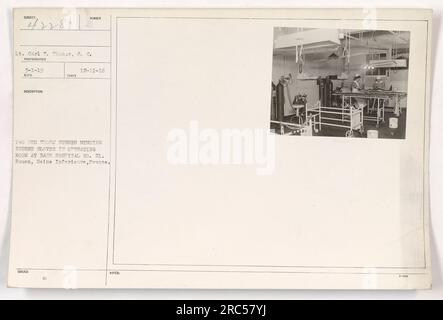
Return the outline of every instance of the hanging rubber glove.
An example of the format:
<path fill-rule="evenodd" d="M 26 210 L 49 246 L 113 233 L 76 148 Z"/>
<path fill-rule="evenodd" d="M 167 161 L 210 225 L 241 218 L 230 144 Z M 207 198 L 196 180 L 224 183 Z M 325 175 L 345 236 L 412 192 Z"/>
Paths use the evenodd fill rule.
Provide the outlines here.
<path fill-rule="evenodd" d="M 298 59 L 299 61 L 298 56 L 298 46 L 295 47 L 296 57 L 296 63 L 298 63 Z"/>

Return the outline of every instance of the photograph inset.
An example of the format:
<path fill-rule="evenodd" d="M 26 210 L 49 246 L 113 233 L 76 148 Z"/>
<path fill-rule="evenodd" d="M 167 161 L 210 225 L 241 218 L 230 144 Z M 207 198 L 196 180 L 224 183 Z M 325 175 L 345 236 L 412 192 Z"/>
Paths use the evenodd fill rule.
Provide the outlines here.
<path fill-rule="evenodd" d="M 271 130 L 277 134 L 286 135 L 405 139 L 406 121 L 410 33 L 405 31 L 385 30 L 306 29 L 287 27 L 274 27 L 274 38 L 272 76 Z"/>

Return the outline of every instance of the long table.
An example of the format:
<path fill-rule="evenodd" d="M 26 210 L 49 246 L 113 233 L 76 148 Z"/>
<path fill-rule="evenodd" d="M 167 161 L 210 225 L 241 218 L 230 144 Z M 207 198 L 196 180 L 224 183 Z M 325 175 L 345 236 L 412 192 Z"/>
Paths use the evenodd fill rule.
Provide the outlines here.
<path fill-rule="evenodd" d="M 394 107 L 394 113 L 398 116 L 401 114 L 400 99 L 408 95 L 404 92 L 381 90 L 366 90 L 368 91 L 354 92 L 335 92 L 331 94 L 334 96 L 338 96 L 342 97 L 342 107 L 344 110 L 347 100 L 350 106 L 352 103 L 352 99 L 364 99 L 368 101 L 368 113 L 370 108 L 373 110 L 377 110 L 376 116 L 365 116 L 365 120 L 371 120 L 375 121 L 378 128 L 380 122 L 384 122 L 384 117 L 385 107 L 386 101 L 389 101 L 389 99 L 393 99 L 395 104 Z"/>

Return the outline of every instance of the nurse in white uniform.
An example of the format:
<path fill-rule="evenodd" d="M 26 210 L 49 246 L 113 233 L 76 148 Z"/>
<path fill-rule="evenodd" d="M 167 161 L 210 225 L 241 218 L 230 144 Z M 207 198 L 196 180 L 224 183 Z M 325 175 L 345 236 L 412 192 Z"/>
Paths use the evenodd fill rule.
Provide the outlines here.
<path fill-rule="evenodd" d="M 357 73 L 354 77 L 354 81 L 353 81 L 351 89 L 352 93 L 360 93 L 363 89 L 362 82 L 361 84 L 362 79 L 360 75 L 358 74 Z M 362 108 L 362 109 L 366 106 L 366 102 L 365 99 L 357 98 L 356 97 L 356 102 L 355 106 L 358 108 Z"/>

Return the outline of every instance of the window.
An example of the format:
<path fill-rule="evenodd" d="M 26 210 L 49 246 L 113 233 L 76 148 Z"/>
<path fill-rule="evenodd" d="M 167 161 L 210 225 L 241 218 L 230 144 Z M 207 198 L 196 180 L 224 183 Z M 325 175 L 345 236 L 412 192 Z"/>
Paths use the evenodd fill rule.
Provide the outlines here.
<path fill-rule="evenodd" d="M 389 74 L 389 68 L 379 68 L 375 67 L 377 68 L 367 68 L 365 72 L 366 76 L 388 76 Z M 383 52 L 379 53 L 371 53 L 366 55 L 366 61 L 367 65 L 369 65 L 370 61 L 377 60 L 386 60 L 387 58 L 387 53 Z"/>

